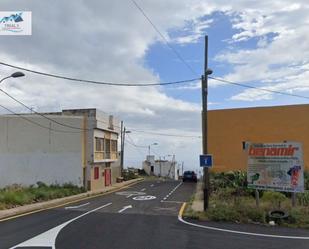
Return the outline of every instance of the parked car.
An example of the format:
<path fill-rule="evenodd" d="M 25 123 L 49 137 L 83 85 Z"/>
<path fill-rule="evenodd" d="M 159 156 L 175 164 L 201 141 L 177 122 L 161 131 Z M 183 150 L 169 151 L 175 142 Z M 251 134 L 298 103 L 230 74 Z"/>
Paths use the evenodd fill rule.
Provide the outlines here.
<path fill-rule="evenodd" d="M 182 177 L 183 182 L 188 181 L 198 182 L 197 181 L 197 176 L 195 172 L 193 171 L 185 171 L 183 175 L 183 179 Z"/>

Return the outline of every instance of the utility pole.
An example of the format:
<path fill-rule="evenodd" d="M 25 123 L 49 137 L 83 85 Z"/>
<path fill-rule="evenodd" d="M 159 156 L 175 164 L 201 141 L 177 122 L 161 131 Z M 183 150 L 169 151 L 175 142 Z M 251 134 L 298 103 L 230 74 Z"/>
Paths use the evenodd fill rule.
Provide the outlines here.
<path fill-rule="evenodd" d="M 183 177 L 184 167 L 184 162 L 182 160 L 182 175 Z"/>
<path fill-rule="evenodd" d="M 121 145 L 120 158 L 120 162 L 121 176 L 123 176 L 123 172 L 124 156 L 124 151 L 123 153 L 124 147 L 124 135 L 125 133 L 123 131 L 123 121 L 121 121 Z"/>
<path fill-rule="evenodd" d="M 208 152 L 208 144 L 207 142 L 208 138 L 207 115 L 208 108 L 207 104 L 208 98 L 207 100 L 208 94 L 208 77 L 212 72 L 212 70 L 208 68 L 208 37 L 206 34 L 205 39 L 205 47 L 204 70 L 204 74 L 202 77 L 202 131 L 203 153 L 205 156 Z M 207 167 L 203 167 L 203 179 L 204 187 L 203 185 L 204 205 L 204 211 L 208 210 L 209 202 L 210 187 L 209 180 L 209 171 Z"/>

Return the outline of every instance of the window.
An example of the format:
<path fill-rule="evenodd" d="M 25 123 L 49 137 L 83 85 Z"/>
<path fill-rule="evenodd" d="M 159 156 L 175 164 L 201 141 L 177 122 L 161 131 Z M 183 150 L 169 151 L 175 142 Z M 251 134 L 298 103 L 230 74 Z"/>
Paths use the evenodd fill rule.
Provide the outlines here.
<path fill-rule="evenodd" d="M 113 152 L 117 152 L 117 140 L 111 140 L 111 151 Z"/>
<path fill-rule="evenodd" d="M 99 167 L 94 167 L 94 178 L 95 180 L 99 179 Z"/>
<path fill-rule="evenodd" d="M 98 151 L 104 151 L 104 138 L 101 138 L 95 137 L 95 150 Z"/>
<path fill-rule="evenodd" d="M 111 141 L 110 139 L 105 139 L 105 144 L 106 152 L 109 153 L 110 153 L 110 149 Z"/>

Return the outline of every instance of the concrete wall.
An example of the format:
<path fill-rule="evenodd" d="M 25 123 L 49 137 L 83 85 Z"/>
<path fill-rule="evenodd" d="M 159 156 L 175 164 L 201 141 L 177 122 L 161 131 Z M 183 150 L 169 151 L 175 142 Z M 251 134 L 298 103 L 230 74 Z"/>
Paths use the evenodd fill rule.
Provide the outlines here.
<path fill-rule="evenodd" d="M 142 168 L 146 171 L 144 172 L 148 175 L 151 175 L 151 166 L 149 162 L 147 161 L 143 161 L 143 165 Z"/>
<path fill-rule="evenodd" d="M 214 171 L 224 171 L 241 169 L 242 170 L 247 170 L 247 155 L 242 146 L 242 141 L 259 142 L 271 142 L 296 141 L 301 142 L 303 146 L 305 170 L 309 170 L 309 134 L 308 130 L 309 124 L 309 105 L 294 105 L 290 106 L 269 107 L 221 110 L 208 111 L 208 152 L 214 156 Z"/>
<path fill-rule="evenodd" d="M 111 164 L 111 170 L 112 180 L 112 184 L 115 184 L 118 176 L 119 178 L 121 175 L 121 173 L 120 160 L 118 160 L 112 163 Z"/>
<path fill-rule="evenodd" d="M 176 175 L 175 174 L 175 169 L 176 163 L 174 162 L 162 160 L 160 162 L 160 160 L 155 162 L 154 173 L 155 175 L 164 177 L 168 177 L 172 179 L 175 179 Z"/>
<path fill-rule="evenodd" d="M 37 115 L 25 115 L 26 118 L 43 126 L 66 132 L 58 132 L 40 127 L 28 121 L 16 116 L 5 115 L 0 117 L 0 187 L 13 184 L 20 184 L 24 185 L 35 184 L 38 180 L 49 184 L 56 183 L 61 184 L 69 182 L 82 187 L 83 181 L 82 165 L 84 154 L 82 153 L 83 145 L 83 131 L 60 126 Z M 83 117 L 75 117 L 53 116 L 49 117 L 51 118 L 71 126 L 83 128 Z"/>

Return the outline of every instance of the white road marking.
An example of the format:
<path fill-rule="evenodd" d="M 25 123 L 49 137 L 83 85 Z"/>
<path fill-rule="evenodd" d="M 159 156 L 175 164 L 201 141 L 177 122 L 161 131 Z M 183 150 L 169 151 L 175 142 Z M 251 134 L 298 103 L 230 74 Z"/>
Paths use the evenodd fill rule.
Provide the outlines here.
<path fill-rule="evenodd" d="M 178 219 L 179 221 L 185 224 L 190 225 L 196 227 L 212 230 L 223 232 L 225 232 L 237 234 L 254 236 L 265 237 L 275 238 L 288 239 L 307 240 L 309 240 L 309 237 L 295 236 L 286 236 L 282 235 L 266 234 L 254 233 L 239 231 L 235 230 L 223 229 L 215 227 L 207 226 L 196 224 L 183 220 L 183 219 L 179 214 Z"/>
<path fill-rule="evenodd" d="M 90 204 L 89 202 L 76 206 L 73 206 L 65 207 L 65 209 L 74 209 L 82 207 Z"/>
<path fill-rule="evenodd" d="M 127 209 L 132 208 L 132 205 L 129 205 L 122 208 L 122 209 L 117 212 L 120 213 L 121 213 Z"/>
<path fill-rule="evenodd" d="M 11 249 L 13 249 L 21 247 L 51 247 L 52 249 L 56 249 L 55 244 L 57 236 L 62 229 L 69 224 L 76 220 L 81 218 L 82 217 L 94 212 L 98 210 L 106 207 L 112 204 L 113 203 L 109 203 L 89 211 L 83 214 L 63 223 L 51 229 L 36 236 L 17 245 L 10 248 Z"/>
<path fill-rule="evenodd" d="M 183 204 L 183 202 L 177 201 L 169 201 L 161 200 L 162 203 L 170 203 Z"/>
<path fill-rule="evenodd" d="M 115 193 L 116 195 L 129 196 L 140 195 L 144 195 L 147 193 L 135 191 L 123 191 L 121 192 L 117 192 Z"/>
<path fill-rule="evenodd" d="M 154 187 L 154 184 L 151 184 L 150 187 Z"/>
<path fill-rule="evenodd" d="M 182 185 L 183 182 L 181 182 L 169 192 L 170 193 L 166 195 L 163 199 L 165 201 L 168 197 L 169 199 L 169 196 L 173 194 L 180 185 Z"/>
<path fill-rule="evenodd" d="M 146 188 L 144 188 L 140 190 L 142 191 L 140 192 L 144 192 L 146 189 Z"/>
<path fill-rule="evenodd" d="M 155 196 L 147 195 L 145 196 L 137 196 L 133 198 L 133 200 L 142 201 L 144 201 L 156 199 L 156 197 Z"/>

